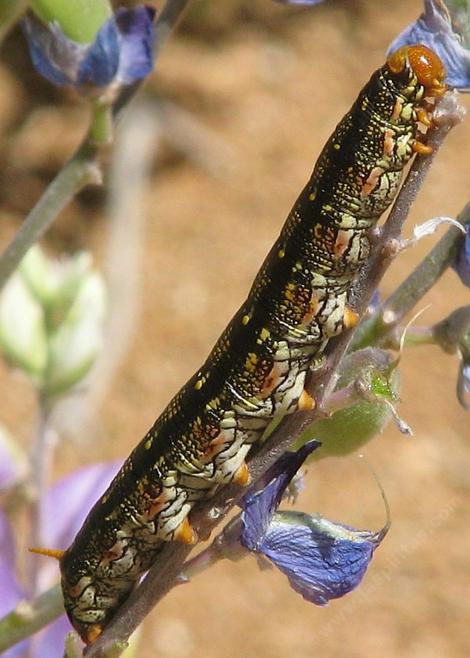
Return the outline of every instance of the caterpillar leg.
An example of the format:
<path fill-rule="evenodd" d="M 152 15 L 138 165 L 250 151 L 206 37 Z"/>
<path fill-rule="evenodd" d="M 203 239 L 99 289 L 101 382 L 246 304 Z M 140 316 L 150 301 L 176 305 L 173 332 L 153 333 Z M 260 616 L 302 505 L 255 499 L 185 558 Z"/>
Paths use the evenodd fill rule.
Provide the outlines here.
<path fill-rule="evenodd" d="M 359 314 L 346 306 L 344 313 L 343 320 L 343 324 L 345 329 L 349 329 L 353 328 L 358 325 L 359 319 Z"/>
<path fill-rule="evenodd" d="M 416 111 L 418 121 L 428 128 L 432 125 L 432 120 L 428 112 L 423 108 L 418 108 Z"/>
<path fill-rule="evenodd" d="M 247 465 L 244 460 L 235 473 L 233 479 L 234 483 L 240 486 L 247 486 L 251 481 L 251 476 Z"/>
<path fill-rule="evenodd" d="M 412 150 L 416 153 L 420 155 L 429 155 L 433 153 L 433 148 L 416 140 L 412 143 Z"/>
<path fill-rule="evenodd" d="M 187 517 L 185 517 L 178 527 L 175 530 L 173 534 L 173 539 L 178 542 L 190 545 L 192 544 L 196 544 L 198 540 L 197 534 L 188 521 Z"/>
<path fill-rule="evenodd" d="M 80 632 L 80 636 L 87 646 L 93 644 L 103 632 L 103 627 L 99 624 L 93 624 L 88 627 L 82 632 Z"/>
<path fill-rule="evenodd" d="M 314 398 L 304 389 L 298 401 L 298 407 L 297 407 L 299 411 L 310 411 L 314 409 L 316 405 Z"/>

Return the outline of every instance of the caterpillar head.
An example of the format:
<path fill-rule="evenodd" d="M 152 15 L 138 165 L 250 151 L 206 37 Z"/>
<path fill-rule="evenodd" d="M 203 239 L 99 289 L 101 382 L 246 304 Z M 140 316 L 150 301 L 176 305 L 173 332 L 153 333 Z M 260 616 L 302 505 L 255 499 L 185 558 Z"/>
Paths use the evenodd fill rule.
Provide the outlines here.
<path fill-rule="evenodd" d="M 389 55 L 387 62 L 388 69 L 399 80 L 399 84 L 406 96 L 410 95 L 420 87 L 424 91 L 423 95 L 438 97 L 443 95 L 447 89 L 445 82 L 446 70 L 438 55 L 428 47 L 422 44 L 404 46 Z"/>

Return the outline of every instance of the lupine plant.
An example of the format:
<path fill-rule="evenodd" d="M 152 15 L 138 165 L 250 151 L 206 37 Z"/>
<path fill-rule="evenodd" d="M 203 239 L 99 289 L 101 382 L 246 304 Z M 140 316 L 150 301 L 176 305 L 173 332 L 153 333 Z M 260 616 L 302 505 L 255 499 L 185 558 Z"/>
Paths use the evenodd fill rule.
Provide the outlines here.
<path fill-rule="evenodd" d="M 31 520 L 27 546 L 65 548 L 71 543 L 90 508 L 118 470 L 119 463 L 93 464 L 53 483 L 49 477 L 59 439 L 50 420 L 60 399 L 85 385 L 99 353 L 106 348 L 102 338 L 107 306 L 106 286 L 88 251 L 57 260 L 49 258 L 36 244 L 70 200 L 89 184 L 101 184 L 104 150 L 112 145 L 114 123 L 154 66 L 158 54 L 191 0 L 167 0 L 160 12 L 148 5 L 113 10 L 107 0 L 13 2 L 0 12 L 0 37 L 20 19 L 35 70 L 53 85 L 71 87 L 87 101 L 90 114 L 89 128 L 81 145 L 50 184 L 0 258 L 0 348 L 7 364 L 25 374 L 36 393 L 39 419 L 29 454 L 24 453 L 6 429 L 0 428 L 0 492 L 6 508 L 0 512 L 0 650 L 7 656 L 54 657 L 64 655 L 80 656 L 81 647 L 64 615 L 54 561 L 47 566 L 35 554 L 19 560 L 26 547 L 16 540 L 9 512 L 9 500 L 28 508 Z M 468 205 L 457 219 L 434 218 L 415 231 L 415 236 L 406 242 L 400 235 L 405 218 L 433 159 L 417 159 L 379 238 L 378 246 L 355 290 L 356 309 L 364 318 L 355 332 L 345 334 L 328 348 L 327 369 L 310 384 L 318 410 L 286 418 L 269 428 L 267 439 L 249 463 L 253 481 L 247 492 L 229 485 L 195 509 L 192 523 L 205 537 L 236 503 L 240 510 L 204 550 L 189 558 L 190 547 L 168 543 L 150 572 L 97 642 L 87 650 L 87 657 L 132 655 L 126 641 L 145 616 L 172 587 L 211 567 L 219 559 L 238 560 L 249 554 L 280 569 L 291 587 L 308 602 L 323 605 L 354 590 L 360 583 L 391 522 L 378 531 L 357 529 L 313 513 L 280 509 L 287 497 L 296 497 L 304 482 L 299 470 L 307 459 L 312 465 L 320 459 L 355 452 L 392 421 L 403 434 L 412 431 L 395 409 L 399 396 L 399 365 L 405 349 L 428 342 L 460 357 L 457 395 L 462 407 L 470 408 L 470 306 L 458 308 L 432 327 L 404 326 L 405 318 L 448 267 L 453 268 L 464 286 L 470 287 L 470 211 Z M 447 84 L 462 91 L 470 87 L 469 33 L 464 30 L 470 11 L 469 2 L 426 0 L 423 14 L 391 44 L 391 51 L 404 44 L 426 43 L 438 53 L 448 69 Z M 381 300 L 376 290 L 392 256 L 432 232 L 445 221 L 455 224 L 389 298 Z M 438 123 L 430 132 L 430 141 L 435 153 L 453 125 L 462 119 L 455 95 L 442 102 Z M 286 5 L 317 5 L 321 0 L 277 0 Z"/>

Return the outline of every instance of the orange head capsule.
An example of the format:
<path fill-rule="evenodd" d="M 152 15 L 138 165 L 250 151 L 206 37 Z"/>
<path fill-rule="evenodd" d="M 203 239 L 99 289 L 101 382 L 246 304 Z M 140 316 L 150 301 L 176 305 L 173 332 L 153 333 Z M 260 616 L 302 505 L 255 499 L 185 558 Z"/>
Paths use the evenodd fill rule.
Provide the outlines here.
<path fill-rule="evenodd" d="M 428 47 L 423 44 L 418 44 L 411 46 L 403 46 L 389 56 L 387 60 L 387 64 L 392 73 L 398 74 L 404 71 L 408 65 L 413 71 L 418 81 L 426 90 L 427 95 L 436 96 L 440 96 L 444 94 L 447 88 L 444 82 L 446 75 L 446 70 L 438 55 Z"/>

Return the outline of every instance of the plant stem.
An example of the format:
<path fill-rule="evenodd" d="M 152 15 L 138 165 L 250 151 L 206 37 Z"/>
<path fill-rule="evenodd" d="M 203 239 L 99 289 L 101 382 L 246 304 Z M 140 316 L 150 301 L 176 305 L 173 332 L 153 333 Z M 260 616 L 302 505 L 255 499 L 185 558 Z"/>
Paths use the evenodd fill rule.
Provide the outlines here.
<path fill-rule="evenodd" d="M 98 162 L 100 147 L 109 142 L 111 127 L 109 112 L 116 116 L 132 98 L 144 82 L 140 81 L 134 85 L 124 87 L 112 109 L 102 108 L 100 112 L 94 113 L 90 131 L 83 143 L 50 184 L 39 201 L 29 214 L 0 258 L 0 291 L 30 247 L 46 232 L 58 215 L 80 190 L 88 184 L 101 184 L 101 174 Z M 191 0 L 168 0 L 155 23 L 155 61 L 163 46 Z"/>
<path fill-rule="evenodd" d="M 85 143 L 68 162 L 49 185 L 39 201 L 29 214 L 0 258 L 0 291 L 14 271 L 31 246 L 43 235 L 62 210 L 83 187 L 90 183 L 100 184 L 101 176 L 97 161 L 97 150 Z"/>
<path fill-rule="evenodd" d="M 353 349 L 359 349 L 386 337 L 435 284 L 449 266 L 453 263 L 459 246 L 464 239 L 461 232 L 456 227 L 451 227 L 425 258 L 385 302 L 382 307 L 361 325 L 354 338 Z M 458 221 L 465 225 L 470 224 L 470 204 L 469 202 L 458 216 Z"/>
<path fill-rule="evenodd" d="M 60 585 L 57 585 L 40 595 L 34 600 L 30 602 L 22 602 L 10 613 L 0 620 L 0 653 L 41 629 L 45 626 L 53 621 L 64 612 Z"/>
<path fill-rule="evenodd" d="M 31 470 L 34 495 L 31 512 L 31 526 L 29 540 L 29 547 L 44 547 L 44 522 L 46 511 L 44 507 L 51 466 L 57 438 L 55 431 L 50 424 L 50 408 L 47 402 L 41 398 L 39 402 L 38 427 L 33 443 L 31 454 Z M 40 556 L 29 552 L 27 567 L 27 579 L 32 597 L 38 596 L 38 583 Z"/>

